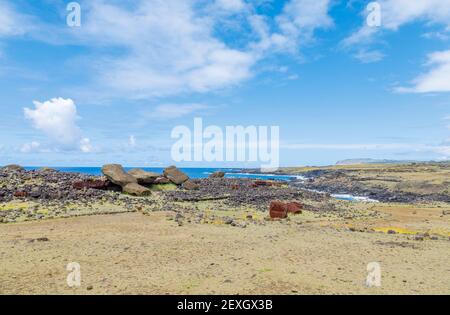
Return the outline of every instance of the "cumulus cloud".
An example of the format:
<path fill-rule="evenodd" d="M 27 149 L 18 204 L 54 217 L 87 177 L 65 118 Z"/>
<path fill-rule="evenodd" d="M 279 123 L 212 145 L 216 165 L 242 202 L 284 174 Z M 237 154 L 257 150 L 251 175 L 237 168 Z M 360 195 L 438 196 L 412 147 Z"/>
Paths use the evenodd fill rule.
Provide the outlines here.
<path fill-rule="evenodd" d="M 64 149 L 79 149 L 83 152 L 89 152 L 93 149 L 90 144 L 90 140 L 81 136 L 81 131 L 76 122 L 78 118 L 76 106 L 72 99 L 55 98 L 42 103 L 34 100 L 35 109 L 24 108 L 24 112 L 25 118 L 31 121 L 35 129 L 41 131 L 55 143 L 59 145 Z M 30 152 L 33 147 L 32 145 L 26 145 L 22 148 Z"/>
<path fill-rule="evenodd" d="M 440 92 L 450 92 L 450 50 L 446 51 L 434 52 L 428 56 L 428 61 L 426 64 L 430 69 L 429 71 L 419 76 L 413 81 L 413 85 L 410 87 L 400 87 L 395 90 L 401 92 L 423 93 Z"/>

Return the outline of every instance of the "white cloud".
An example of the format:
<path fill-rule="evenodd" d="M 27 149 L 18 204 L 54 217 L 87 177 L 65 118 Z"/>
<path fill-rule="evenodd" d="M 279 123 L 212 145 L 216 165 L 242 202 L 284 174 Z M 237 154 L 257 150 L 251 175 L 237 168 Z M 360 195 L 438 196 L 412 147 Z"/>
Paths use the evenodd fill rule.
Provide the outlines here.
<path fill-rule="evenodd" d="M 130 9 L 96 0 L 89 3 L 90 8 L 85 16 L 81 36 L 83 41 L 111 47 L 123 48 L 127 53 L 117 58 L 106 57 L 95 63 L 100 82 L 121 95 L 132 95 L 137 98 L 169 95 L 189 91 L 204 92 L 231 86 L 251 77 L 251 68 L 257 60 L 252 52 L 230 48 L 224 42 L 213 36 L 214 22 L 207 17 L 201 16 L 195 11 L 194 2 L 182 0 L 152 1 L 139 1 Z"/>
<path fill-rule="evenodd" d="M 297 38 L 302 36 L 307 39 L 317 28 L 325 28 L 333 25 L 333 21 L 328 14 L 328 12 L 330 5 L 330 0 L 292 0 L 284 7 L 282 15 L 277 18 L 278 23 L 282 31 L 282 33 L 288 35 L 292 38 Z"/>
<path fill-rule="evenodd" d="M 83 12 L 82 27 L 78 29 L 60 28 L 15 13 L 4 1 L 0 1 L 0 34 L 16 35 L 28 33 L 36 40 L 58 43 L 84 45 L 99 54 L 87 61 L 87 71 L 92 71 L 93 82 L 79 93 L 101 99 L 119 97 L 140 99 L 194 92 L 202 93 L 235 86 L 255 76 L 257 63 L 274 53 L 285 52 L 298 53 L 300 47 L 313 40 L 315 30 L 332 26 L 333 22 L 328 13 L 332 0 L 287 0 L 279 16 L 258 15 L 258 6 L 266 5 L 265 1 L 219 0 L 212 2 L 188 0 L 135 0 L 133 4 L 116 1 L 94 0 L 81 2 Z M 223 25 L 234 25 L 227 31 L 234 32 L 222 37 Z"/>
<path fill-rule="evenodd" d="M 384 31 L 396 31 L 402 26 L 417 21 L 421 21 L 430 25 L 436 25 L 441 27 L 444 32 L 434 32 L 434 34 L 439 34 L 439 38 L 446 39 L 445 32 L 450 31 L 450 0 L 378 0 L 381 10 L 381 25 L 378 27 L 372 27 L 367 25 L 366 18 L 369 13 L 365 9 L 362 13 L 364 23 L 358 30 L 342 41 L 342 47 L 349 49 L 354 46 L 367 46 L 373 44 L 376 39 L 376 36 L 380 34 Z M 424 36 L 428 35 L 432 33 L 425 33 Z"/>
<path fill-rule="evenodd" d="M 251 44 L 255 50 L 269 52 L 279 52 L 288 51 L 292 53 L 297 53 L 300 48 L 310 42 L 314 39 L 314 32 L 318 29 L 331 27 L 334 23 L 328 12 L 331 5 L 331 0 L 290 0 L 284 7 L 281 14 L 275 17 L 276 30 L 271 30 L 269 17 L 258 15 L 253 15 L 249 16 L 249 22 L 253 30 L 259 37 L 259 41 Z"/>
<path fill-rule="evenodd" d="M 59 145 L 64 149 L 79 149 L 83 152 L 90 152 L 92 149 L 89 139 L 81 137 L 81 131 L 76 122 L 78 118 L 76 106 L 72 99 L 55 98 L 43 103 L 34 100 L 35 109 L 24 108 L 24 114 L 26 118 L 32 121 L 34 128 L 41 131 L 55 143 Z M 25 145 L 24 149 L 30 149 L 33 147 Z"/>
<path fill-rule="evenodd" d="M 402 25 L 413 22 L 417 20 L 422 20 L 437 24 L 441 24 L 448 28 L 450 25 L 450 0 L 413 0 L 415 1 L 407 0 L 381 0 L 380 2 L 382 13 L 382 27 L 387 29 L 396 30 Z"/>
<path fill-rule="evenodd" d="M 444 30 L 450 30 L 450 0 L 379 0 L 381 11 L 381 23 L 380 27 L 369 27 L 366 22 L 366 17 L 368 13 L 366 10 L 363 12 L 364 24 L 360 29 L 345 40 L 344 43 L 349 44 L 355 44 L 370 41 L 373 36 L 380 30 L 385 30 L 396 31 L 403 25 L 417 21 L 423 21 L 432 24 L 440 25 L 444 27 Z"/>
<path fill-rule="evenodd" d="M 450 50 L 445 51 L 435 52 L 428 56 L 428 61 L 426 65 L 431 68 L 429 71 L 421 75 L 414 80 L 413 81 L 413 86 L 409 87 L 400 87 L 395 90 L 401 92 L 423 93 L 440 92 L 450 92 Z"/>
<path fill-rule="evenodd" d="M 83 44 L 107 47 L 115 53 L 96 59 L 91 65 L 97 76 L 96 86 L 102 86 L 108 95 L 138 98 L 146 98 L 171 95 L 188 92 L 198 92 L 202 93 L 234 86 L 253 77 L 255 65 L 269 54 L 283 50 L 297 50 L 301 43 L 311 40 L 315 29 L 332 25 L 332 21 L 328 14 L 330 0 L 289 0 L 282 12 L 277 18 L 255 15 L 256 10 L 249 9 L 259 4 L 236 0 L 217 0 L 213 4 L 188 0 L 158 0 L 146 1 L 140 0 L 130 7 L 100 0 L 94 0 L 84 3 L 83 27 L 77 32 L 71 33 Z M 235 29 L 231 29 L 236 40 L 227 43 L 228 36 L 223 37 L 216 32 L 226 23 L 240 25 Z M 217 8 L 241 13 L 238 19 L 230 15 L 221 15 Z M 251 32 L 242 24 L 251 23 Z"/>

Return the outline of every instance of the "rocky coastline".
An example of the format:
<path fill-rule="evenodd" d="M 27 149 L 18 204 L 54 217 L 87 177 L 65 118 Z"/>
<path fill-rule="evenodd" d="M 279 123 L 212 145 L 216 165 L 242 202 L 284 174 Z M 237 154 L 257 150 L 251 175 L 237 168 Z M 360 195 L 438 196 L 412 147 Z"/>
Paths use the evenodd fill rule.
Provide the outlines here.
<path fill-rule="evenodd" d="M 433 192 L 426 193 L 422 193 L 397 189 L 390 189 L 382 185 L 367 185 L 366 183 L 374 178 L 363 178 L 354 176 L 343 170 L 314 170 L 297 174 L 305 178 L 305 180 L 297 180 L 292 182 L 291 185 L 298 188 L 324 192 L 330 194 L 347 194 L 355 196 L 365 197 L 382 202 L 408 203 L 431 202 L 450 202 L 450 194 Z M 384 178 L 383 181 L 392 182 L 395 186 L 403 182 L 399 179 L 391 178 Z"/>
<path fill-rule="evenodd" d="M 312 170 L 288 174 L 299 176 L 304 179 L 288 181 L 279 181 L 238 178 L 225 178 L 225 173 L 217 172 L 204 179 L 191 179 L 175 166 L 167 167 L 161 174 L 135 169 L 126 172 L 121 165 L 109 164 L 102 167 L 103 176 L 93 176 L 76 173 L 68 173 L 46 168 L 28 171 L 16 164 L 0 168 L 0 223 L 7 223 L 34 220 L 109 213 L 140 212 L 145 214 L 161 211 L 171 211 L 175 213 L 173 219 L 178 221 L 199 222 L 205 219 L 207 212 L 211 212 L 210 216 L 216 217 L 219 212 L 224 222 L 233 222 L 239 211 L 255 211 L 262 214 L 264 219 L 286 218 L 291 211 L 286 211 L 293 205 L 298 204 L 292 212 L 298 214 L 302 208 L 317 213 L 334 213 L 344 218 L 350 210 L 331 197 L 331 194 L 349 194 L 373 199 L 386 203 L 450 202 L 450 194 L 435 192 L 427 194 L 389 189 L 380 185 L 368 185 L 369 179 L 344 170 Z M 383 178 L 397 185 L 398 179 Z"/>

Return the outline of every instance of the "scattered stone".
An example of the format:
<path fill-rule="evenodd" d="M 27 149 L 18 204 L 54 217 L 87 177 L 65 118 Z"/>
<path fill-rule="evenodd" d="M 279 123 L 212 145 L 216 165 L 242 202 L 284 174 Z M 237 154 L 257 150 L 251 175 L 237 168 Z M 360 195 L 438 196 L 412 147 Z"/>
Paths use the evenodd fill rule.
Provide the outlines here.
<path fill-rule="evenodd" d="M 226 225 L 230 225 L 233 224 L 234 220 L 231 218 L 226 218 L 224 222 Z"/>
<path fill-rule="evenodd" d="M 13 193 L 14 197 L 19 198 L 24 198 L 28 197 L 28 193 L 25 191 L 17 191 Z"/>
<path fill-rule="evenodd" d="M 42 194 L 39 188 L 33 188 L 30 194 L 29 194 L 31 198 L 37 199 L 41 197 Z"/>
<path fill-rule="evenodd" d="M 134 196 L 150 196 L 151 194 L 151 190 L 147 188 L 136 183 L 130 183 L 124 186 L 123 187 L 123 192 Z"/>
<path fill-rule="evenodd" d="M 173 183 L 177 185 L 180 185 L 189 180 L 189 178 L 186 174 L 181 171 L 176 167 L 174 166 L 170 166 L 172 167 L 169 167 L 164 170 L 164 176 L 170 180 Z"/>
<path fill-rule="evenodd" d="M 131 175 L 137 180 L 138 184 L 144 185 L 153 184 L 160 176 L 159 174 L 152 172 L 148 172 L 141 169 L 133 169 L 127 173 Z"/>
<path fill-rule="evenodd" d="M 130 175 L 131 174 L 126 173 L 122 166 L 117 164 L 110 164 L 102 167 L 102 171 L 105 176 L 113 183 L 123 187 L 128 184 L 135 183 L 137 184 L 137 179 Z"/>

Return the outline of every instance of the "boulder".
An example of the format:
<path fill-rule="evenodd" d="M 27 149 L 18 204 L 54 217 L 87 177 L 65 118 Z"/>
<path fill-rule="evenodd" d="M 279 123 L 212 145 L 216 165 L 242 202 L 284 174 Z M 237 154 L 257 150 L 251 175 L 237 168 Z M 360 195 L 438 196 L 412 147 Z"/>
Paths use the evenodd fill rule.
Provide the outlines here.
<path fill-rule="evenodd" d="M 147 188 L 136 183 L 130 183 L 123 186 L 123 192 L 134 196 L 147 196 L 151 195 L 151 193 L 150 189 Z"/>
<path fill-rule="evenodd" d="M 287 218 L 289 213 L 296 214 L 300 214 L 302 213 L 303 205 L 298 202 L 292 202 L 286 203 L 279 201 L 272 201 L 270 205 L 270 217 L 273 218 Z"/>
<path fill-rule="evenodd" d="M 137 182 L 136 178 L 125 172 L 125 171 L 121 165 L 115 164 L 110 164 L 108 165 L 104 165 L 102 168 L 102 173 L 113 183 L 123 187 L 128 184 L 133 183 L 137 184 Z"/>
<path fill-rule="evenodd" d="M 73 183 L 72 185 L 74 189 L 82 190 L 85 189 L 92 189 L 105 190 L 109 187 L 111 183 L 109 180 L 105 179 L 85 179 L 87 180 L 78 181 Z"/>
<path fill-rule="evenodd" d="M 187 190 L 197 190 L 201 187 L 198 184 L 190 180 L 187 181 L 182 184 L 182 187 Z"/>
<path fill-rule="evenodd" d="M 286 204 L 287 210 L 288 213 L 297 214 L 302 214 L 303 205 L 301 203 L 297 202 L 291 202 Z"/>
<path fill-rule="evenodd" d="M 176 167 L 174 166 L 170 166 L 172 167 L 169 167 L 164 170 L 164 176 L 170 180 L 173 183 L 177 185 L 180 185 L 189 180 L 189 178 L 186 174 L 181 171 Z"/>
<path fill-rule="evenodd" d="M 277 218 L 284 219 L 288 217 L 288 213 L 286 205 L 282 202 L 278 201 L 272 201 L 270 204 L 270 208 L 269 213 L 271 218 Z"/>
<path fill-rule="evenodd" d="M 160 177 L 160 175 L 156 173 L 150 172 L 145 171 L 141 169 L 133 169 L 128 172 L 128 174 L 132 175 L 136 179 L 139 184 L 145 185 L 149 184 L 153 184 L 158 177 Z"/>
<path fill-rule="evenodd" d="M 213 173 L 208 177 L 211 178 L 224 178 L 225 176 L 225 172 L 219 171 Z"/>
<path fill-rule="evenodd" d="M 4 166 L 3 168 L 0 168 L 5 171 L 25 171 L 25 170 L 22 166 L 13 164 L 11 165 Z"/>

